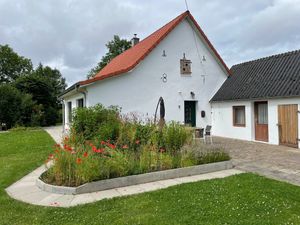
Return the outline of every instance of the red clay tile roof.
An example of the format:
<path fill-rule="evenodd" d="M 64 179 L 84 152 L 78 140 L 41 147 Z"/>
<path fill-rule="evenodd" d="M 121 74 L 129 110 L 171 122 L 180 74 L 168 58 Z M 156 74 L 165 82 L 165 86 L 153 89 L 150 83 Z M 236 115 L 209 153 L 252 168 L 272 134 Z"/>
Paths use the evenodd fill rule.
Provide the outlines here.
<path fill-rule="evenodd" d="M 94 78 L 79 82 L 80 85 L 84 85 L 118 75 L 125 73 L 131 70 L 145 58 L 165 37 L 184 19 L 187 17 L 189 17 L 196 27 L 212 51 L 228 73 L 230 76 L 230 71 L 218 53 L 208 39 L 189 11 L 186 11 L 162 27 L 134 46 L 112 59 L 110 63 L 105 66 Z"/>

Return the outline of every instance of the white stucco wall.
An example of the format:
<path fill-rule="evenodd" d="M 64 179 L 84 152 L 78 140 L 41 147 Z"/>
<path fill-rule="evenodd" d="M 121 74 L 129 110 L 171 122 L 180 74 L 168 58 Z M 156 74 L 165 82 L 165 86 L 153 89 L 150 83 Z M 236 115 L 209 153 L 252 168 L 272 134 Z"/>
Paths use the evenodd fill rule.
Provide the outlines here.
<path fill-rule="evenodd" d="M 198 55 L 191 25 L 187 20 L 184 20 L 134 69 L 126 74 L 94 83 L 85 87 L 87 90 L 87 106 L 92 106 L 98 103 L 102 103 L 106 106 L 115 105 L 122 107 L 122 113 L 136 112 L 143 114 L 148 117 L 153 117 L 158 100 L 161 95 L 164 98 L 166 111 L 166 120 L 175 120 L 180 122 L 184 122 L 184 100 L 196 100 L 196 124 L 199 128 L 211 124 L 211 109 L 209 101 L 225 80 L 227 76 L 226 74 L 215 58 L 197 34 L 195 36 L 199 51 Z M 183 58 L 183 52 L 192 62 L 192 72 L 191 76 L 184 76 L 180 74 L 180 59 Z M 168 82 L 164 83 L 161 78 L 165 72 Z M 206 113 L 206 117 L 202 119 L 200 113 L 203 109 Z M 194 99 L 189 95 L 192 90 L 195 94 Z M 162 57 L 163 50 L 165 50 L 167 57 Z M 76 97 L 72 95 L 70 99 L 74 102 Z M 205 56 L 206 60 L 203 62 L 199 59 Z M 205 83 L 201 75 L 205 75 Z"/>
<path fill-rule="evenodd" d="M 212 118 L 213 134 L 217 136 L 221 136 L 226 137 L 246 140 L 255 141 L 254 116 L 254 101 L 237 101 L 233 102 L 224 102 L 212 103 Z M 268 102 L 268 139 L 269 139 L 268 143 L 279 145 L 278 120 L 278 105 L 298 104 L 298 110 L 300 110 L 300 98 L 282 98 L 280 99 L 275 99 L 263 100 Z M 239 105 L 245 105 L 246 115 L 246 127 L 237 127 L 233 126 L 233 111 L 232 107 Z M 298 138 L 300 138 L 300 115 L 298 118 Z"/>
<path fill-rule="evenodd" d="M 213 135 L 218 136 L 233 138 L 245 140 L 249 140 L 249 141 L 253 139 L 254 117 L 254 111 L 252 102 L 240 101 L 235 102 L 226 102 L 212 103 L 212 129 Z M 238 127 L 233 125 L 233 106 L 245 106 L 245 116 L 246 122 L 245 127 Z"/>

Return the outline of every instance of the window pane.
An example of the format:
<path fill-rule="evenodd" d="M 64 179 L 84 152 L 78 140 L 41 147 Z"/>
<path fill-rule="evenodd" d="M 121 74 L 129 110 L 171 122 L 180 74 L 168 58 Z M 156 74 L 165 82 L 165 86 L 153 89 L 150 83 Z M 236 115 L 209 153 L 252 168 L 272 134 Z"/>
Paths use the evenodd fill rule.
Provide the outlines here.
<path fill-rule="evenodd" d="M 78 99 L 77 102 L 77 106 L 78 108 L 82 108 L 83 106 L 83 99 Z"/>
<path fill-rule="evenodd" d="M 267 104 L 258 104 L 258 124 L 268 124 L 268 111 Z"/>
<path fill-rule="evenodd" d="M 68 102 L 68 122 L 71 123 L 72 121 L 72 102 Z"/>
<path fill-rule="evenodd" d="M 237 107 L 233 107 L 234 113 L 234 125 L 245 125 L 245 107 L 243 106 L 235 106 Z"/>

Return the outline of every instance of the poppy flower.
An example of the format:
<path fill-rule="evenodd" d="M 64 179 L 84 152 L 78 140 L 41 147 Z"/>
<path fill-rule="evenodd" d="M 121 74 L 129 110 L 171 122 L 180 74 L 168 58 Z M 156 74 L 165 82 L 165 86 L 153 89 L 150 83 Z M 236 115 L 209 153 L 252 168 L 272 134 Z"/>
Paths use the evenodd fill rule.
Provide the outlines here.
<path fill-rule="evenodd" d="M 77 158 L 76 161 L 77 164 L 81 164 L 82 163 L 82 159 L 81 158 Z"/>
<path fill-rule="evenodd" d="M 73 149 L 71 152 L 71 154 L 75 154 L 76 153 Z"/>
<path fill-rule="evenodd" d="M 107 146 L 112 149 L 115 149 L 117 147 L 113 144 L 108 143 Z"/>
<path fill-rule="evenodd" d="M 49 154 L 48 158 L 51 159 L 55 156 L 53 154 Z"/>
<path fill-rule="evenodd" d="M 95 153 L 97 150 L 96 146 L 92 146 L 92 149 Z"/>
<path fill-rule="evenodd" d="M 84 152 L 83 157 L 88 157 L 88 152 Z"/>
<path fill-rule="evenodd" d="M 104 151 L 104 149 L 102 148 L 98 149 L 97 148 L 95 152 L 98 153 L 103 153 Z"/>
<path fill-rule="evenodd" d="M 123 145 L 122 148 L 124 149 L 128 149 L 128 145 Z"/>
<path fill-rule="evenodd" d="M 136 144 L 140 144 L 140 140 L 136 140 L 135 142 Z"/>
<path fill-rule="evenodd" d="M 105 141 L 101 141 L 101 145 L 105 145 L 107 143 Z"/>

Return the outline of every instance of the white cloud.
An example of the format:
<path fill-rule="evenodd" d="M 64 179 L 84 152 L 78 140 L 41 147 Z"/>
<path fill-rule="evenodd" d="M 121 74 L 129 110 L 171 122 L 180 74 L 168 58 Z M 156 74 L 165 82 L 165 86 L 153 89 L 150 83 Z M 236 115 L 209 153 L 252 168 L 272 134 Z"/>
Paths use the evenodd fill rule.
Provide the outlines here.
<path fill-rule="evenodd" d="M 112 0 L 108 1 L 90 0 L 86 1 L 72 0 L 48 0 L 38 1 L 16 0 L 0 0 L 0 44 L 9 44 L 20 54 L 32 59 L 35 65 L 40 62 L 58 68 L 67 79 L 69 85 L 79 80 L 85 79 L 86 74 L 100 59 L 106 50 L 105 45 L 115 34 L 130 39 L 135 32 L 142 39 L 181 13 L 186 10 L 184 1 L 166 0 L 162 1 L 158 0 L 149 1 L 133 0 Z M 225 1 L 219 0 L 206 1 L 202 0 L 189 0 L 189 9 L 228 65 L 255 58 L 294 49 L 300 48 L 300 32 L 298 24 L 300 20 L 300 0 L 254 0 L 250 1 L 232 0 Z"/>

